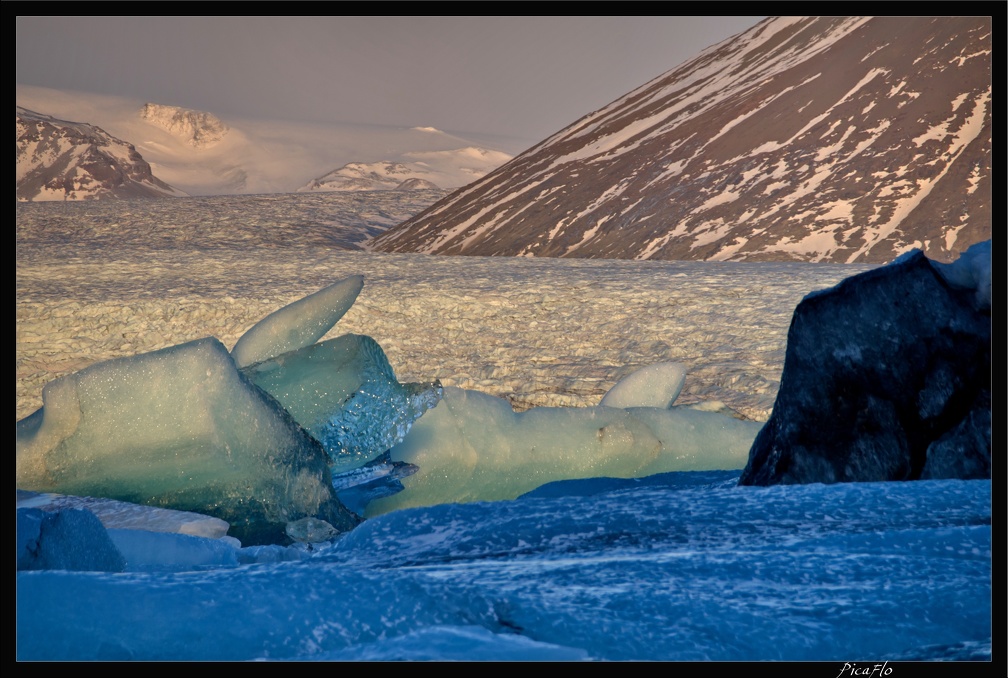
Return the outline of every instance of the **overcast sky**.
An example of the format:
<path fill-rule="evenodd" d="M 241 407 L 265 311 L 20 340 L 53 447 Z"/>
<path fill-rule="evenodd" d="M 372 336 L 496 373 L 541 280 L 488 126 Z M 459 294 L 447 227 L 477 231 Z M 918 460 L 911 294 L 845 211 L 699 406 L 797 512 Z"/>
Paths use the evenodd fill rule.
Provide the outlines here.
<path fill-rule="evenodd" d="M 16 17 L 16 83 L 130 97 L 212 112 L 217 115 L 408 126 L 431 126 L 463 136 L 468 133 L 536 142 L 699 53 L 703 49 L 754 25 L 760 17 Z"/>

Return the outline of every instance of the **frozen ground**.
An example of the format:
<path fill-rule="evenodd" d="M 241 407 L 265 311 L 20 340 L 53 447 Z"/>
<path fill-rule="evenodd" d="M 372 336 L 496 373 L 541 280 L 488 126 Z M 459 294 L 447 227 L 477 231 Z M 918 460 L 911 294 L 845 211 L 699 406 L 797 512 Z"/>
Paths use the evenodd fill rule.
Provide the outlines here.
<path fill-rule="evenodd" d="M 365 238 L 433 202 L 441 193 L 376 192 L 369 194 L 304 194 L 214 197 L 144 202 L 17 204 L 16 283 L 16 420 L 39 408 L 43 384 L 100 360 L 148 351 L 211 335 L 230 347 L 255 321 L 278 308 L 348 275 L 363 274 L 366 286 L 355 304 L 329 336 L 356 332 L 374 337 L 384 349 L 401 382 L 431 380 L 508 398 L 517 410 L 543 405 L 594 406 L 615 382 L 638 367 L 661 361 L 683 361 L 689 370 L 679 404 L 718 399 L 748 419 L 767 419 L 778 387 L 790 317 L 795 305 L 808 292 L 830 286 L 867 266 L 785 263 L 721 263 L 461 257 L 378 254 L 359 250 Z"/>

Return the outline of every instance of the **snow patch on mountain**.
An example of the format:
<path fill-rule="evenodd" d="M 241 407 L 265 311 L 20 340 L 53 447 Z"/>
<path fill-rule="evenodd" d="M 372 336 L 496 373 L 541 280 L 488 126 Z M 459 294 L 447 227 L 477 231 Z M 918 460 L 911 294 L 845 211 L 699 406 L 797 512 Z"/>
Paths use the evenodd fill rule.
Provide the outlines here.
<path fill-rule="evenodd" d="M 217 143 L 228 133 L 229 127 L 218 118 L 210 113 L 147 102 L 140 111 L 140 118 L 159 126 L 184 140 L 188 144 L 198 149 L 206 148 Z"/>
<path fill-rule="evenodd" d="M 451 189 L 460 187 L 482 177 L 511 158 L 506 153 L 475 147 L 438 151 L 414 151 L 403 154 L 404 161 L 352 162 L 313 180 L 297 190 L 298 192 L 315 191 L 405 190 Z"/>

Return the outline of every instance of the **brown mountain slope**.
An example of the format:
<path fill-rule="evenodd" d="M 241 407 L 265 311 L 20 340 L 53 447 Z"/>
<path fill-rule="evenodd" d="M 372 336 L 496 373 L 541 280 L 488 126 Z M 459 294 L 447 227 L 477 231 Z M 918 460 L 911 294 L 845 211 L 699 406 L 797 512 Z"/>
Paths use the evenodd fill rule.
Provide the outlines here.
<path fill-rule="evenodd" d="M 16 199 L 21 200 L 80 200 L 106 198 L 155 198 L 184 195 L 153 175 L 150 166 L 131 144 L 111 136 L 99 127 L 86 123 L 62 120 L 16 106 Z"/>
<path fill-rule="evenodd" d="M 371 242 L 377 251 L 605 258 L 883 262 L 917 246 L 933 259 L 949 262 L 974 242 L 991 238 L 992 22 L 991 18 L 772 18 L 718 45 L 577 122 Z"/>

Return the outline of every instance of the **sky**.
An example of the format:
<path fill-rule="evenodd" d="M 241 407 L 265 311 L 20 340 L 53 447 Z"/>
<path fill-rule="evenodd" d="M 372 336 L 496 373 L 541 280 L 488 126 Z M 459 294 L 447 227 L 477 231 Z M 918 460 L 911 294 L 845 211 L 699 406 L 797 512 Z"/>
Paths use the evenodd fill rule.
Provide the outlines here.
<path fill-rule="evenodd" d="M 272 119 L 433 127 L 456 134 L 537 142 L 691 58 L 705 48 L 752 27 L 761 17 L 54 17 L 20 16 L 16 17 L 16 83 L 128 97 L 211 112 L 220 117 L 237 116 Z"/>

